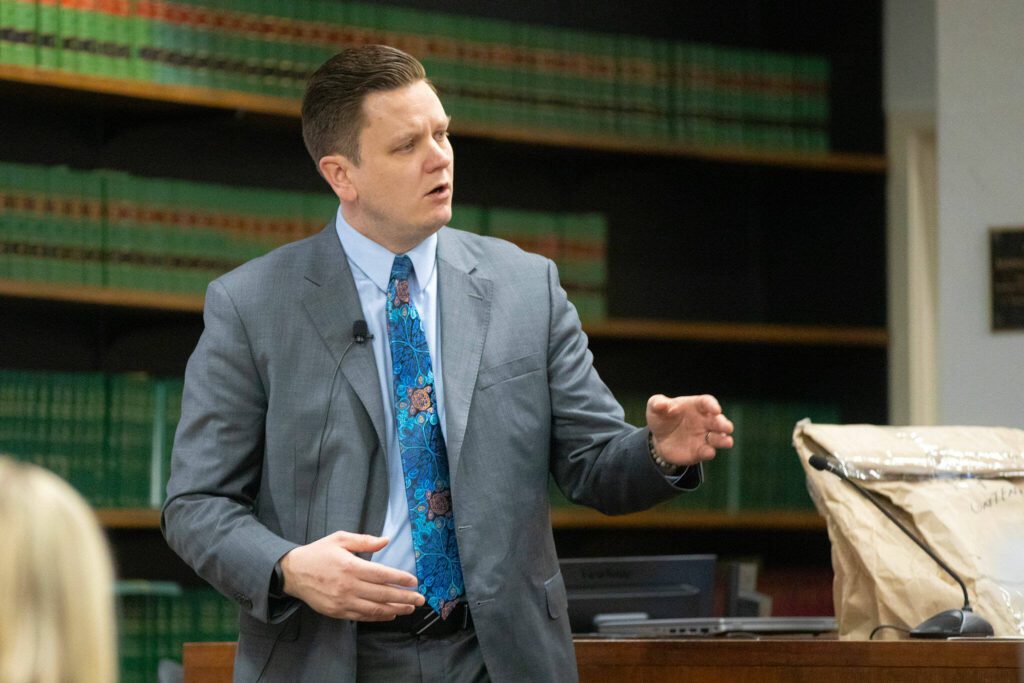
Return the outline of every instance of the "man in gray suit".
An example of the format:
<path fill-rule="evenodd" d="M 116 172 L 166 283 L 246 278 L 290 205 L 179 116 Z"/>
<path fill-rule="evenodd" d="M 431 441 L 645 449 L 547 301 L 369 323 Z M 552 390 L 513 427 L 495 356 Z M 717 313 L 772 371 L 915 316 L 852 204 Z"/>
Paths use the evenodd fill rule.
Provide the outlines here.
<path fill-rule="evenodd" d="M 205 329 L 187 368 L 184 398 L 162 522 L 167 541 L 202 577 L 242 606 L 235 680 L 571 680 L 577 678 L 563 586 L 553 543 L 547 492 L 549 473 L 569 498 L 612 515 L 644 509 L 701 483 L 700 463 L 732 445 L 732 426 L 712 396 L 649 399 L 646 428 L 633 428 L 595 371 L 578 316 L 561 289 L 553 263 L 502 241 L 450 229 L 453 161 L 446 114 L 419 61 L 391 47 L 371 46 L 343 51 L 312 76 L 303 104 L 303 138 L 319 170 L 339 199 L 339 212 L 322 232 L 252 261 L 210 284 L 205 303 Z M 419 365 L 409 374 L 409 353 Z"/>

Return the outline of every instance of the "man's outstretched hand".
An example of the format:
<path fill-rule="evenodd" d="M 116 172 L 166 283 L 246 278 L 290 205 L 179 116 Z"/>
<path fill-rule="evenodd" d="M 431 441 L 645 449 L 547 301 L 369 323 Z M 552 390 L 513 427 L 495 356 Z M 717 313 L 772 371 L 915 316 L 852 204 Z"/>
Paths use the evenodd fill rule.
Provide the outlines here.
<path fill-rule="evenodd" d="M 732 437 L 733 423 L 725 417 L 716 398 L 710 395 L 690 396 L 670 398 L 659 393 L 648 400 L 646 411 L 647 424 L 652 434 L 656 453 L 664 460 L 674 465 L 692 465 L 714 458 L 717 449 L 731 448 L 734 442 Z"/>

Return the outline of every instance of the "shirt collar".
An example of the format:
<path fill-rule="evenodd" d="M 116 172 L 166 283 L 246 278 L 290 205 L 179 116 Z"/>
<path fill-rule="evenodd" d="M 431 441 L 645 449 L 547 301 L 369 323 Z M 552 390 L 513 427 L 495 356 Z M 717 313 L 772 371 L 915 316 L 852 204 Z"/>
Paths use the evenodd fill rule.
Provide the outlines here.
<path fill-rule="evenodd" d="M 387 291 L 392 267 L 396 254 L 362 234 L 346 222 L 339 205 L 336 220 L 336 229 L 343 248 L 350 262 L 377 286 L 383 292 Z M 418 288 L 424 288 L 433 276 L 436 262 L 437 236 L 436 231 L 406 253 L 412 262 Z"/>

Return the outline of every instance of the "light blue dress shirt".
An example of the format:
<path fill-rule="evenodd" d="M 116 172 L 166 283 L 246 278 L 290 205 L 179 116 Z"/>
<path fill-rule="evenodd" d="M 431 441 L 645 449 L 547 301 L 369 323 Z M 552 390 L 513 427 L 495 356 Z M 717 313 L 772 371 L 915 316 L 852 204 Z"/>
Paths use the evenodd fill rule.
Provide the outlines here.
<path fill-rule="evenodd" d="M 383 549 L 373 554 L 371 560 L 415 575 L 415 561 L 404 481 L 404 475 L 393 413 L 392 359 L 389 345 L 386 312 L 386 294 L 395 254 L 360 233 L 346 222 L 339 207 L 337 214 L 336 228 L 351 270 L 369 332 L 373 335 L 372 344 L 384 406 L 387 464 L 389 484 L 388 506 L 382 535 L 390 539 L 390 543 Z M 414 272 L 409 282 L 411 300 L 421 317 L 434 371 L 436 401 L 442 434 L 447 439 L 438 311 L 436 260 L 437 235 L 433 234 L 406 254 L 412 262 Z"/>

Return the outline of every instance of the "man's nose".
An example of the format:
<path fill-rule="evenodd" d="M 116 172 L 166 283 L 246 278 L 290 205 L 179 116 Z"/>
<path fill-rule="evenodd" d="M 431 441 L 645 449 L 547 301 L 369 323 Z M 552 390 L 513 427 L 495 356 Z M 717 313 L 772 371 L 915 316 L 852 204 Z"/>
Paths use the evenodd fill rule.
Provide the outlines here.
<path fill-rule="evenodd" d="M 445 167 L 451 164 L 453 159 L 453 154 L 449 145 L 447 145 L 446 140 L 440 141 L 432 140 L 427 163 L 428 165 L 428 170 L 437 170 Z"/>

